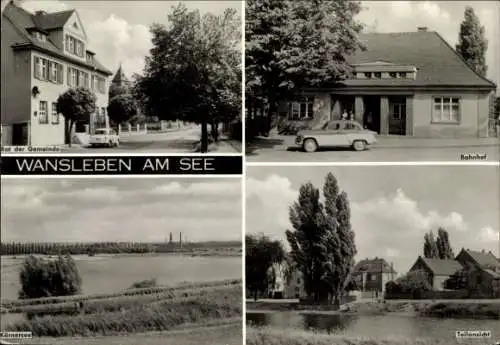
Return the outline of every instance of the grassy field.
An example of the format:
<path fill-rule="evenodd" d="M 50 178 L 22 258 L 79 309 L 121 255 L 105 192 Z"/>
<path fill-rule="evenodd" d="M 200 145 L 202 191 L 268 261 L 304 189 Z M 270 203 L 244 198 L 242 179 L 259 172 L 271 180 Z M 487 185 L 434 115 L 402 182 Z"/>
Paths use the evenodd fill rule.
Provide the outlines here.
<path fill-rule="evenodd" d="M 115 336 L 75 338 L 71 339 L 65 338 L 38 338 L 33 340 L 32 344 L 71 345 L 135 345 L 139 344 L 144 345 L 196 345 L 200 344 L 213 345 L 242 345 L 242 319 L 238 318 L 224 324 L 214 325 L 208 325 L 201 327 L 197 325 L 193 327 L 173 331 Z"/>
<path fill-rule="evenodd" d="M 6 325 L 5 330 L 12 331 L 30 331 L 36 336 L 65 337 L 138 333 L 170 330 L 188 324 L 197 324 L 201 325 L 216 320 L 225 320 L 242 316 L 242 288 L 241 281 L 234 281 L 208 284 L 202 283 L 199 287 L 191 286 L 187 288 L 183 285 L 176 291 L 132 295 L 105 299 L 86 299 L 81 308 L 74 310 L 69 309 L 67 303 L 76 303 L 70 302 L 28 305 L 22 306 L 25 312 L 31 312 L 36 314 L 31 317 Z M 15 307 L 16 312 L 21 307 Z"/>
<path fill-rule="evenodd" d="M 174 286 L 184 282 L 200 282 L 231 279 L 241 279 L 241 256 L 200 256 L 163 254 L 165 255 L 97 255 L 93 257 L 83 256 L 74 256 L 83 281 L 83 294 L 89 295 L 99 293 L 115 293 L 125 290 L 135 282 L 152 278 L 156 278 L 159 285 Z M 1 300 L 12 300 L 17 299 L 20 287 L 19 278 L 19 271 L 24 258 L 20 257 L 15 258 L 2 256 L 0 260 L 1 266 Z"/>
<path fill-rule="evenodd" d="M 247 327 L 246 332 L 246 345 L 443 345 L 472 344 L 471 339 L 458 340 L 454 337 L 437 339 L 435 338 L 408 339 L 402 338 L 380 338 L 380 339 L 327 334 L 303 331 L 284 329 L 262 328 L 257 328 Z M 473 345 L 490 345 L 493 343 L 492 339 L 473 339 Z"/>

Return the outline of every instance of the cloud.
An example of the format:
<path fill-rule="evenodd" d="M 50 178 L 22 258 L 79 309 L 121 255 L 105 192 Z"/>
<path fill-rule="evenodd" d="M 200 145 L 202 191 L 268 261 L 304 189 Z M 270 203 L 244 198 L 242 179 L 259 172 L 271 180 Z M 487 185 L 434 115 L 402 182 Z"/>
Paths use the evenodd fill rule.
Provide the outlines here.
<path fill-rule="evenodd" d="M 193 241 L 210 240 L 233 240 L 241 238 L 242 221 L 241 216 L 242 210 L 241 181 L 232 179 L 224 180 L 188 181 L 182 180 L 176 181 L 160 179 L 150 180 L 94 180 L 82 179 L 69 182 L 57 180 L 2 180 L 1 230 L 3 240 L 73 241 L 162 240 L 171 232 L 177 233 L 182 232 Z"/>
<path fill-rule="evenodd" d="M 413 9 L 410 1 L 394 1 L 392 2 L 391 3 L 392 13 L 393 13 L 397 16 L 406 18 L 407 17 L 411 16 L 413 12 Z"/>
<path fill-rule="evenodd" d="M 423 14 L 425 14 L 433 18 L 433 19 L 444 20 L 448 21 L 450 18 L 450 14 L 447 12 L 441 9 L 439 5 L 430 1 L 427 1 L 423 2 L 419 2 L 417 6 L 418 10 Z"/>
<path fill-rule="evenodd" d="M 45 11 L 49 13 L 53 12 L 69 10 L 70 8 L 68 5 L 60 1 L 56 1 L 46 0 L 42 1 L 38 0 L 29 0 L 21 2 L 21 5 L 24 9 L 31 12 L 40 11 Z"/>
<path fill-rule="evenodd" d="M 496 253 L 498 249 L 498 232 L 490 227 L 483 228 L 478 236 L 477 229 L 473 228 L 467 222 L 463 214 L 452 210 L 447 211 L 432 209 L 424 210 L 417 200 L 406 194 L 404 189 L 400 188 L 391 193 L 386 193 L 376 197 L 351 201 L 351 221 L 356 238 L 356 244 L 358 252 L 358 259 L 379 256 L 395 263 L 396 269 L 400 272 L 405 272 L 422 252 L 424 234 L 432 230 L 436 234 L 439 227 L 443 227 L 448 231 L 451 243 L 456 253 L 463 247 L 479 250 L 483 249 L 492 251 Z M 298 197 L 298 192 L 287 177 L 276 175 L 269 175 L 262 179 L 247 178 L 247 221 L 246 225 L 247 233 L 253 233 L 262 232 L 274 238 L 282 240 L 284 244 L 288 245 L 284 234 L 285 230 L 291 228 L 288 216 L 288 206 Z"/>

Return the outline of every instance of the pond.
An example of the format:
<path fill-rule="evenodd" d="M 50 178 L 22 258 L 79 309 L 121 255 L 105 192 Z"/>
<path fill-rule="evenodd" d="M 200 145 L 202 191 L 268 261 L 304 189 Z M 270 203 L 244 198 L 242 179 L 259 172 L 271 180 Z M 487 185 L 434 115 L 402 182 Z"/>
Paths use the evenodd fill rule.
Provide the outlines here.
<path fill-rule="evenodd" d="M 441 319 L 395 315 L 377 316 L 361 316 L 329 314 L 286 312 L 252 312 L 246 314 L 247 325 L 257 326 L 269 326 L 279 328 L 291 328 L 303 330 L 317 330 L 332 333 L 342 333 L 348 336 L 361 336 L 379 338 L 396 337 L 413 338 L 455 338 L 456 330 L 484 330 L 491 331 L 493 339 L 500 339 L 500 322 L 496 320 L 452 319 Z"/>

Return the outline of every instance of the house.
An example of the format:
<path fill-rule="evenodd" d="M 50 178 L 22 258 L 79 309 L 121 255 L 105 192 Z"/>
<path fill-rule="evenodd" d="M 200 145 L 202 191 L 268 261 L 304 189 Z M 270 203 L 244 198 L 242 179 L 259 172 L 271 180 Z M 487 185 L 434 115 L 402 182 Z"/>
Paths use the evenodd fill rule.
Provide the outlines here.
<path fill-rule="evenodd" d="M 459 261 L 450 259 L 432 259 L 426 258 L 419 256 L 414 265 L 410 268 L 410 272 L 418 270 L 422 270 L 427 273 L 429 278 L 429 282 L 434 290 L 439 291 L 444 290 L 444 282 L 452 275 L 463 268 L 463 266 Z"/>
<path fill-rule="evenodd" d="M 303 88 L 301 93 L 291 102 L 280 102 L 277 117 L 273 118 L 271 127 L 280 129 L 292 125 L 299 127 L 320 128 L 327 120 L 340 120 L 344 112 L 350 114 L 366 128 L 383 135 L 390 135 L 420 137 L 488 137 L 489 116 L 496 87 L 494 83 L 476 73 L 437 32 L 432 32 L 420 27 L 417 32 L 389 33 L 368 33 L 360 35 L 360 40 L 366 48 L 347 58 L 348 63 L 352 66 L 353 74 L 351 78 L 338 83 L 312 88 Z"/>
<path fill-rule="evenodd" d="M 94 53 L 88 49 L 88 38 L 78 13 L 74 10 L 51 13 L 41 11 L 29 13 L 12 1 L 7 4 L 2 14 L 2 31 L 1 52 L 2 56 L 1 111 L 2 145 L 57 145 L 65 143 L 65 121 L 61 114 L 57 113 L 55 106 L 58 96 L 72 87 L 83 86 L 93 90 L 97 98 L 97 110 L 87 124 L 77 124 L 76 131 L 91 131 L 97 126 L 108 126 L 106 110 L 108 102 L 108 78 L 112 73 L 99 62 Z"/>
<path fill-rule="evenodd" d="M 464 267 L 468 267 L 472 272 L 469 281 L 469 290 L 493 295 L 500 298 L 500 263 L 496 257 L 491 252 L 479 251 L 474 251 L 467 249 L 462 249 L 455 259 L 460 262 Z"/>
<path fill-rule="evenodd" d="M 365 259 L 358 262 L 355 266 L 352 275 L 352 279 L 355 284 L 358 291 L 360 291 L 363 297 L 377 297 L 385 292 L 385 287 L 386 283 L 395 279 L 397 273 L 391 265 L 384 259 L 375 257 L 374 259 Z"/>

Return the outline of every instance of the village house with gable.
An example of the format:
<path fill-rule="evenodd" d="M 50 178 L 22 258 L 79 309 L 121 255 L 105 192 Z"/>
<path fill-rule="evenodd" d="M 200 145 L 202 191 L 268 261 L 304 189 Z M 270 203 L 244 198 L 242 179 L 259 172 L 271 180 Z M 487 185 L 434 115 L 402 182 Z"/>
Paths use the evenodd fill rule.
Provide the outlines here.
<path fill-rule="evenodd" d="M 108 96 L 108 79 L 112 72 L 102 65 L 92 51 L 88 49 L 89 39 L 82 22 L 76 10 L 49 13 L 42 11 L 31 13 L 20 7 L 14 0 L 5 6 L 2 13 L 1 52 L 2 77 L 1 84 L 1 115 L 2 145 L 31 145 L 35 146 L 52 145 L 60 145 L 65 143 L 65 118 L 55 110 L 58 96 L 73 87 L 83 86 L 91 89 L 97 97 L 96 113 L 91 116 L 90 123 L 78 123 L 75 131 L 90 132 L 97 126 L 110 126 L 107 114 Z"/>

